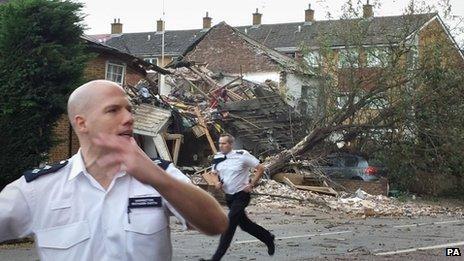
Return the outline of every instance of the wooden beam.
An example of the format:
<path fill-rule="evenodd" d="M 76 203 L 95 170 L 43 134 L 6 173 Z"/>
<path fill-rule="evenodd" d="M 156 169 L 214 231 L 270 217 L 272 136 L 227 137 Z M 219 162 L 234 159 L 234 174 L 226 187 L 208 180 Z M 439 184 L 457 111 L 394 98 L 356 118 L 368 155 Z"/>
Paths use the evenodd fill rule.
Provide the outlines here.
<path fill-rule="evenodd" d="M 198 118 L 199 124 L 199 126 L 203 127 L 204 130 L 208 141 L 212 151 L 215 155 L 217 153 L 217 149 L 216 148 L 213 140 L 210 134 L 205 121 L 198 107 L 195 107 L 195 112 Z"/>
<path fill-rule="evenodd" d="M 172 153 L 173 157 L 173 161 L 176 166 L 177 164 L 178 158 L 180 150 L 180 148 L 182 140 L 181 138 L 177 138 L 179 139 L 175 139 L 174 144 L 173 155 Z"/>
<path fill-rule="evenodd" d="M 329 187 L 310 186 L 297 185 L 294 186 L 298 189 L 305 190 L 306 190 L 318 193 L 330 195 L 335 196 L 339 195 L 338 194 L 336 191 Z"/>
<path fill-rule="evenodd" d="M 172 159 L 168 148 L 165 140 L 161 134 L 157 134 L 153 139 L 159 158 L 160 157 L 165 160 L 172 161 Z"/>
<path fill-rule="evenodd" d="M 207 95 L 205 92 L 204 92 L 191 81 L 186 78 L 185 77 L 181 75 L 182 78 L 190 84 L 190 86 L 191 86 L 201 94 L 207 99 L 209 99 L 208 93 Z"/>
<path fill-rule="evenodd" d="M 177 164 L 178 158 L 180 150 L 180 147 L 183 140 L 183 135 L 181 134 L 175 134 L 165 133 L 164 135 L 164 139 L 166 140 L 170 140 L 174 141 L 173 145 L 172 156 L 173 162 L 176 166 Z"/>

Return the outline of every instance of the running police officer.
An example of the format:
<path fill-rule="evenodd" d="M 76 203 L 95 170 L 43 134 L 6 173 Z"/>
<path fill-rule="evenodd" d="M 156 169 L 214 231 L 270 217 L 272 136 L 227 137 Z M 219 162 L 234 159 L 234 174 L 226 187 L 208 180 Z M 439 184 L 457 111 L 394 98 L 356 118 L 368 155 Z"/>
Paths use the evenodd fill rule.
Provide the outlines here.
<path fill-rule="evenodd" d="M 132 136 L 133 128 L 133 120 L 130 104 L 122 88 L 113 82 L 98 80 L 80 86 L 71 95 L 68 101 L 68 115 L 73 128 L 77 135 L 81 146 L 79 152 L 71 158 L 58 164 L 26 172 L 24 176 L 7 186 L 0 194 L 0 241 L 34 235 L 39 255 L 42 260 L 170 260 L 172 256 L 168 214 L 175 214 L 184 224 L 188 224 L 209 235 L 220 234 L 227 228 L 227 217 L 217 202 L 205 192 L 189 183 L 187 178 L 169 162 L 158 160 L 154 163 L 139 147 Z"/>
<path fill-rule="evenodd" d="M 229 219 L 229 226 L 225 233 L 221 234 L 219 245 L 211 260 L 220 260 L 224 255 L 229 247 L 237 227 L 238 226 L 243 230 L 265 243 L 268 249 L 268 254 L 273 255 L 275 250 L 274 235 L 262 227 L 251 221 L 246 215 L 245 210 L 250 201 L 250 193 L 256 185 L 263 174 L 265 169 L 260 163 L 258 159 L 245 150 L 233 150 L 234 138 L 232 135 L 226 134 L 220 136 L 219 143 L 220 152 L 215 155 L 213 162 L 213 172 L 219 176 L 216 185 L 217 190 L 223 188 L 226 198 L 226 202 L 230 210 L 228 215 Z M 249 173 L 250 167 L 256 170 L 254 177 L 250 182 Z"/>

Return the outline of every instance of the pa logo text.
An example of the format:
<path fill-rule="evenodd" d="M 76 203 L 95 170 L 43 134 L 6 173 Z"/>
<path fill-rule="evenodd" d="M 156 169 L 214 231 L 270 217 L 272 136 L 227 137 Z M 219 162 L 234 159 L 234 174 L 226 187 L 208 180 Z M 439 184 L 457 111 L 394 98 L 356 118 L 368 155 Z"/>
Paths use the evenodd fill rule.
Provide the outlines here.
<path fill-rule="evenodd" d="M 461 252 L 459 248 L 446 248 L 445 253 L 446 256 L 461 256 Z"/>

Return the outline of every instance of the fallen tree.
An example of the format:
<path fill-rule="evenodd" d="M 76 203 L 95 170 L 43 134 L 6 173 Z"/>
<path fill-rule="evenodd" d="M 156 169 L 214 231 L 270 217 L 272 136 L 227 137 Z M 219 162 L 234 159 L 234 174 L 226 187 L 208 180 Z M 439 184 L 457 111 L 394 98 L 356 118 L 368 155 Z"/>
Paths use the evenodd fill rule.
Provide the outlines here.
<path fill-rule="evenodd" d="M 316 68 L 303 59 L 301 67 L 315 74 L 317 79 L 321 79 L 313 96 L 301 98 L 318 101 L 308 118 L 310 122 L 307 135 L 292 147 L 268 158 L 264 163 L 270 175 L 278 173 L 292 160 L 328 141 L 333 144 L 339 142 L 349 145 L 357 150 L 374 151 L 374 148 L 381 152 L 370 156 L 391 157 L 390 149 L 398 154 L 394 161 L 386 160 L 391 170 L 397 168 L 398 174 L 406 169 L 411 172 L 433 169 L 435 173 L 452 172 L 456 175 L 461 175 L 458 170 L 462 169 L 462 164 L 456 162 L 457 158 L 464 160 L 464 154 L 453 149 L 451 144 L 459 144 L 464 134 L 453 126 L 463 126 L 464 102 L 462 81 L 463 77 L 461 72 L 464 67 L 463 57 L 454 44 L 440 36 L 448 29 L 439 28 L 427 29 L 427 41 L 420 44 L 407 41 L 412 29 L 418 25 L 412 19 L 403 24 L 402 35 L 396 35 L 383 50 L 370 50 L 362 46 L 371 22 L 355 20 L 351 26 L 333 34 L 345 41 L 344 52 L 335 50 L 329 45 L 323 43 L 331 42 L 326 39 L 320 39 L 321 44 Z M 303 57 L 314 51 L 302 47 Z M 377 66 L 372 67 L 368 62 L 376 58 Z M 338 56 L 340 61 L 342 54 L 344 65 L 332 58 Z M 420 48 L 421 57 L 417 57 L 417 52 Z M 446 126 L 445 121 L 451 122 L 451 126 Z M 412 31 L 418 37 L 419 31 Z M 447 159 L 444 155 L 451 155 Z"/>

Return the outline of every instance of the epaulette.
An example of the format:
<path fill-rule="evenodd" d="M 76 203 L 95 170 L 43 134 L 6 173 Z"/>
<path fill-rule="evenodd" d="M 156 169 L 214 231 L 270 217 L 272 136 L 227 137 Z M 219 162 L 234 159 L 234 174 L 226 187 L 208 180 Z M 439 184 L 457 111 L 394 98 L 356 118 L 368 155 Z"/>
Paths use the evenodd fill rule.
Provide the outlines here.
<path fill-rule="evenodd" d="M 212 162 L 213 166 L 213 170 L 216 170 L 216 166 L 223 161 L 225 161 L 227 159 L 226 155 L 224 155 L 218 156 L 220 155 L 215 155 L 215 157 L 214 157 Z"/>
<path fill-rule="evenodd" d="M 158 157 L 156 158 L 151 158 L 153 162 L 163 169 L 166 170 L 167 170 L 167 169 L 171 163 L 172 162 L 168 161 L 162 159 Z"/>
<path fill-rule="evenodd" d="M 32 170 L 25 171 L 23 174 L 25 178 L 28 183 L 36 179 L 41 176 L 51 173 L 54 173 L 68 164 L 68 160 L 64 160 L 56 164 L 48 165 L 43 166 L 45 167 L 40 168 L 36 168 Z"/>
<path fill-rule="evenodd" d="M 236 153 L 242 155 L 246 152 L 243 150 L 236 150 Z"/>

